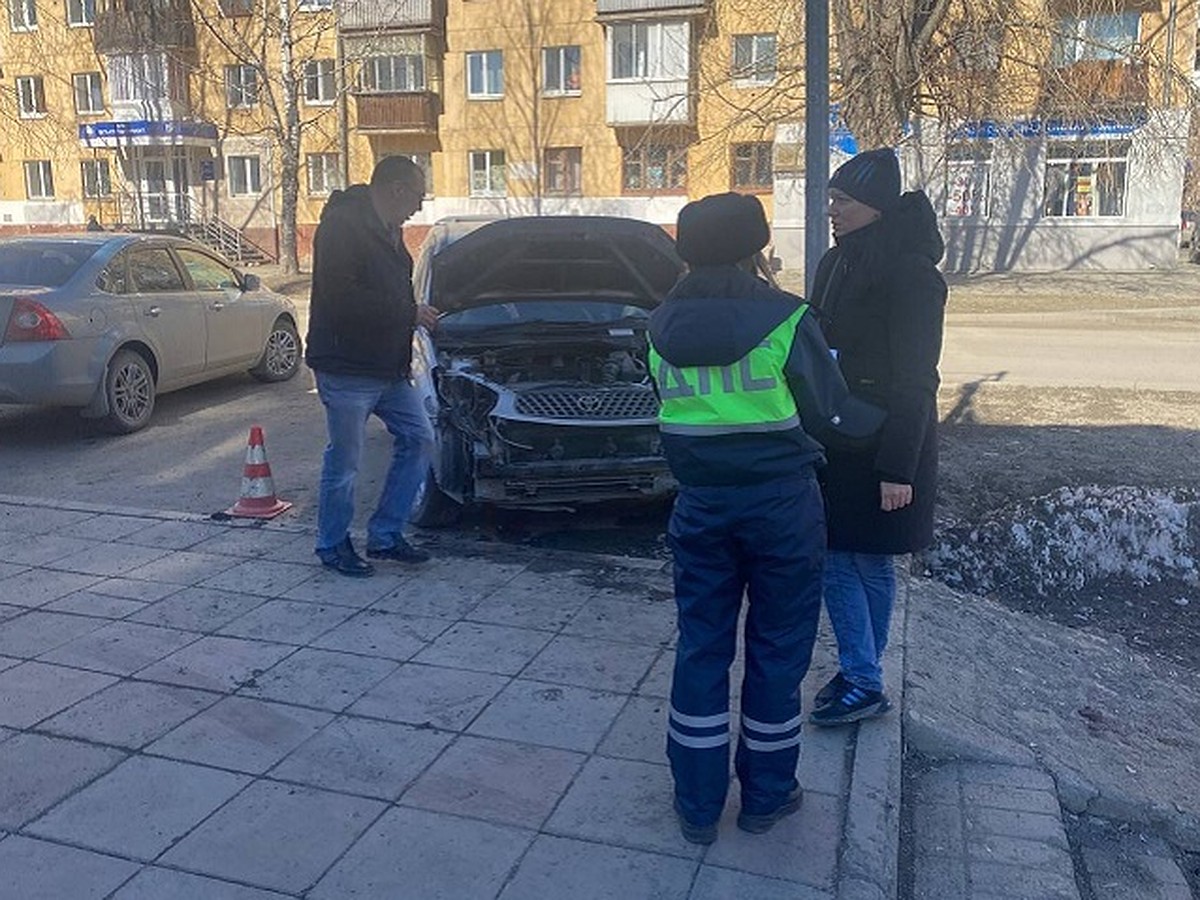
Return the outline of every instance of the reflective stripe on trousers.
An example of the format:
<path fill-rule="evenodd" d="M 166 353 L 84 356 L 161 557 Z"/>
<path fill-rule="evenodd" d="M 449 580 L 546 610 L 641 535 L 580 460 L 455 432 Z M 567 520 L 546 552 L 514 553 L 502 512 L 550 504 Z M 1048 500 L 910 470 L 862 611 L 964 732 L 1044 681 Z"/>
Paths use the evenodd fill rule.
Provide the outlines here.
<path fill-rule="evenodd" d="M 735 765 L 741 786 L 743 808 L 752 815 L 768 812 L 780 805 L 794 787 L 800 740 L 799 685 L 809 665 L 819 617 L 825 537 L 824 516 L 819 490 L 810 469 L 801 476 L 759 485 L 679 489 L 667 536 L 673 553 L 679 633 L 671 695 L 667 748 L 680 807 L 690 822 L 703 826 L 719 819 L 728 788 L 730 732 L 729 668 L 735 657 L 738 618 L 744 594 L 749 599 L 744 628 L 746 661 Z"/>

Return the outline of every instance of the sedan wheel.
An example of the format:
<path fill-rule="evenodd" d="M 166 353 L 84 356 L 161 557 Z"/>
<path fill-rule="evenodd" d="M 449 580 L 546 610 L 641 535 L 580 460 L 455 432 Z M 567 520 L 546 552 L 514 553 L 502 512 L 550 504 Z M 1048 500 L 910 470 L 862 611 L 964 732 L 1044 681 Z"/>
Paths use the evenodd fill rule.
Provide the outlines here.
<path fill-rule="evenodd" d="M 108 431 L 119 434 L 131 433 L 140 429 L 148 422 L 154 409 L 156 394 L 153 372 L 144 357 L 130 350 L 120 350 L 111 360 L 106 374 L 105 385 L 108 412 L 102 422 L 103 427 Z"/>
<path fill-rule="evenodd" d="M 288 319 L 280 318 L 273 325 L 260 360 L 249 372 L 254 377 L 265 382 L 276 382 L 288 380 L 294 376 L 299 369 L 301 354 L 301 344 L 297 329 Z"/>

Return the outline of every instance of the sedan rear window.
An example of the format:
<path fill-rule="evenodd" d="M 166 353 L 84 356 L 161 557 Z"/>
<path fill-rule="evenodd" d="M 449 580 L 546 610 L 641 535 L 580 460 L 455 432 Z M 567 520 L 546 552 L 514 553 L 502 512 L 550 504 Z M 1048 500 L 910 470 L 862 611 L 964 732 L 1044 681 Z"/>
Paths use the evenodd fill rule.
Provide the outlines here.
<path fill-rule="evenodd" d="M 66 283 L 99 248 L 99 244 L 43 241 L 32 240 L 0 244 L 0 284 L 28 286 L 58 287 Z"/>

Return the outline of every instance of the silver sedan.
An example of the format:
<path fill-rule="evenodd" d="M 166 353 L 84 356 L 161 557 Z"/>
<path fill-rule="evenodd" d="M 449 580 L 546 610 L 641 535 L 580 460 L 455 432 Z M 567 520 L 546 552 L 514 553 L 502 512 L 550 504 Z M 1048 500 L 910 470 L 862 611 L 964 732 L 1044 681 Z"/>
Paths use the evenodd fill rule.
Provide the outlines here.
<path fill-rule="evenodd" d="M 0 241 L 0 402 L 78 407 L 109 431 L 129 434 L 149 422 L 157 395 L 242 370 L 265 382 L 290 379 L 299 369 L 301 354 L 295 307 L 288 299 L 263 288 L 257 275 L 241 273 L 206 247 L 183 238 L 160 235 L 89 233 L 74 235 L 29 236 Z"/>

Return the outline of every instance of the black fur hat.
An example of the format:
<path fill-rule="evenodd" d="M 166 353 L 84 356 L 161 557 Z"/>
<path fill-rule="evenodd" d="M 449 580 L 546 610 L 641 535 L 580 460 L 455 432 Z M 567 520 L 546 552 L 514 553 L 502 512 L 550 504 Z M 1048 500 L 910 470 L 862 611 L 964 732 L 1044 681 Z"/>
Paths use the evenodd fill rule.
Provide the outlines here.
<path fill-rule="evenodd" d="M 770 238 L 770 231 L 761 202 L 754 196 L 729 192 L 708 196 L 685 205 L 678 215 L 676 235 L 676 248 L 680 257 L 693 266 L 733 264 L 752 256 L 767 245 Z"/>
<path fill-rule="evenodd" d="M 888 211 L 898 203 L 901 192 L 901 180 L 898 160 L 894 151 L 889 148 L 879 148 L 856 155 L 838 168 L 829 181 L 829 187 L 838 189 L 856 200 L 882 212 Z"/>

